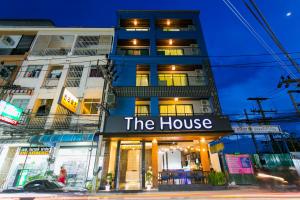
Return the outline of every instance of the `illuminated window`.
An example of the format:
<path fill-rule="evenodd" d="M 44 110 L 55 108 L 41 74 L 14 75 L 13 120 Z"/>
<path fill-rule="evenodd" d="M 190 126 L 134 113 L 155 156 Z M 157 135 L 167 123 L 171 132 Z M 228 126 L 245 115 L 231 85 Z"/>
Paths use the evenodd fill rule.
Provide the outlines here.
<path fill-rule="evenodd" d="M 17 107 L 22 108 L 24 110 L 26 110 L 29 103 L 29 99 L 13 99 L 11 103 Z"/>
<path fill-rule="evenodd" d="M 137 74 L 136 77 L 136 86 L 149 86 L 149 75 L 147 74 Z"/>
<path fill-rule="evenodd" d="M 98 114 L 98 106 L 100 103 L 100 99 L 84 99 L 83 105 L 82 114 Z"/>
<path fill-rule="evenodd" d="M 136 105 L 135 108 L 135 115 L 138 116 L 149 116 L 150 112 L 150 108 L 149 105 Z"/>
<path fill-rule="evenodd" d="M 184 54 L 183 49 L 158 49 L 158 55 L 173 56 L 180 56 Z"/>
<path fill-rule="evenodd" d="M 188 86 L 188 81 L 187 74 L 159 74 L 159 83 L 160 85 L 171 86 Z"/>
<path fill-rule="evenodd" d="M 177 104 L 175 105 L 160 105 L 159 107 L 160 111 L 160 115 L 163 116 L 188 116 L 193 115 L 193 106 L 190 104 L 184 104 L 186 105 L 181 104 Z"/>
<path fill-rule="evenodd" d="M 32 65 L 28 66 L 24 75 L 24 77 L 33 78 L 38 78 L 42 69 L 42 65 Z"/>

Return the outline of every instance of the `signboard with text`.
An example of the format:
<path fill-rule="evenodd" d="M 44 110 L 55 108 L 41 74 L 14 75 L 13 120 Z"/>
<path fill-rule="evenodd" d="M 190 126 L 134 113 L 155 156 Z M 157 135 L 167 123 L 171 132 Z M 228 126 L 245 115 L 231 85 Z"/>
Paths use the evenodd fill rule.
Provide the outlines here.
<path fill-rule="evenodd" d="M 15 106 L 9 103 L 2 100 L 0 102 L 0 121 L 2 121 L 13 125 L 17 125 L 19 120 L 20 120 L 23 110 L 22 109 Z"/>
<path fill-rule="evenodd" d="M 137 133 L 152 133 L 171 132 L 169 133 L 178 132 L 215 132 L 219 131 L 226 132 L 232 132 L 232 130 L 228 118 L 212 115 L 201 115 L 197 116 L 173 116 L 165 117 L 167 116 L 155 117 L 129 117 L 111 116 L 107 119 L 104 130 L 104 134 Z"/>
<path fill-rule="evenodd" d="M 68 90 L 65 87 L 62 91 L 62 93 L 58 103 L 67 109 L 74 113 L 75 113 L 78 105 L 78 98 L 74 95 Z"/>
<path fill-rule="evenodd" d="M 249 126 L 233 126 L 232 129 L 233 129 L 235 133 L 281 133 L 280 127 L 275 125 L 253 125 Z"/>
<path fill-rule="evenodd" d="M 48 155 L 50 151 L 51 148 L 49 147 L 21 147 L 19 154 L 20 155 Z"/>
<path fill-rule="evenodd" d="M 225 156 L 228 169 L 230 174 L 253 174 L 254 172 L 252 167 L 252 163 L 250 158 L 249 155 L 245 154 L 234 155 L 230 154 L 226 154 Z"/>

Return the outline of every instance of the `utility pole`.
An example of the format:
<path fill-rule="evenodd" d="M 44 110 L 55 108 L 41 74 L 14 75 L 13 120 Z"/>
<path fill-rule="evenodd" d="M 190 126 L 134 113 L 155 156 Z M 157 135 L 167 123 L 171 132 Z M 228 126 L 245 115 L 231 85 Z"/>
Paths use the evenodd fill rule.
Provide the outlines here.
<path fill-rule="evenodd" d="M 250 121 L 248 115 L 247 111 L 245 110 L 247 109 L 244 109 L 244 113 L 246 118 L 246 123 L 247 123 L 251 133 L 251 137 L 255 146 L 256 155 L 257 153 L 258 155 L 259 156 L 260 156 L 257 143 L 255 137 L 255 136 L 252 130 Z"/>
<path fill-rule="evenodd" d="M 269 124 L 267 120 L 269 119 L 271 119 L 266 117 L 266 113 L 273 113 L 277 111 L 272 109 L 270 110 L 264 110 L 262 105 L 262 101 L 268 100 L 270 98 L 260 97 L 251 97 L 246 100 L 255 101 L 257 104 L 259 109 L 252 109 L 251 112 L 255 113 L 259 113 L 261 115 L 262 119 L 261 118 L 261 123 L 266 125 Z M 274 153 L 273 144 L 275 142 L 281 151 L 282 151 L 280 147 L 274 139 L 272 134 L 268 134 L 271 141 L 271 148 Z"/>
<path fill-rule="evenodd" d="M 297 102 L 294 96 L 293 97 L 293 93 L 296 94 L 300 94 L 300 90 L 289 90 L 288 93 L 290 98 L 297 113 L 300 114 L 300 102 Z"/>

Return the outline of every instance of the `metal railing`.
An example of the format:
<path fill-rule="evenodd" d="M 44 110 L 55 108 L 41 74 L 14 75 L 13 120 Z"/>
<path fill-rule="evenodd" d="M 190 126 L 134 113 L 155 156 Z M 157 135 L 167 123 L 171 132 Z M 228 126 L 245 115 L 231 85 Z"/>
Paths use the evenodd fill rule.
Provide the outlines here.
<path fill-rule="evenodd" d="M 71 50 L 71 48 L 46 48 L 44 49 L 32 51 L 31 52 L 30 54 L 34 56 L 61 56 L 68 55 Z"/>
<path fill-rule="evenodd" d="M 160 27 L 159 29 L 163 31 L 171 32 L 175 31 L 173 32 L 180 31 L 195 31 L 196 29 L 197 28 L 193 25 L 190 25 L 186 27 Z"/>
<path fill-rule="evenodd" d="M 86 55 L 90 56 L 99 55 L 104 55 L 109 54 L 111 50 L 111 46 L 100 46 L 100 45 L 96 47 L 95 46 L 91 47 L 81 48 L 74 48 L 72 55 Z"/>
<path fill-rule="evenodd" d="M 200 48 L 198 47 L 157 47 L 157 55 L 160 56 L 196 56 L 201 54 Z"/>
<path fill-rule="evenodd" d="M 158 86 L 205 86 L 208 84 L 206 76 L 185 76 L 173 74 L 162 74 L 158 75 Z"/>
<path fill-rule="evenodd" d="M 58 86 L 59 80 L 61 78 L 46 78 L 44 81 L 43 85 L 41 86 L 44 88 L 54 88 Z"/>
<path fill-rule="evenodd" d="M 127 48 L 129 49 L 122 48 L 118 48 L 117 50 L 117 54 L 120 55 L 138 56 L 148 56 L 149 54 L 149 48 Z"/>

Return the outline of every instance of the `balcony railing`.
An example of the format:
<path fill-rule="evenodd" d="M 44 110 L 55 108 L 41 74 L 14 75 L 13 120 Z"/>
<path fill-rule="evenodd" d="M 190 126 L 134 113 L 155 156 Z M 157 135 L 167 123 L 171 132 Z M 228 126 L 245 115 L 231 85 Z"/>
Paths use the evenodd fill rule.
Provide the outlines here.
<path fill-rule="evenodd" d="M 201 52 L 199 48 L 197 47 L 157 47 L 157 55 L 162 56 L 195 56 L 200 55 Z"/>
<path fill-rule="evenodd" d="M 59 82 L 59 79 L 61 78 L 46 78 L 44 81 L 43 85 L 41 86 L 44 88 L 53 88 L 57 87 L 57 86 Z"/>
<path fill-rule="evenodd" d="M 133 56 L 148 56 L 149 54 L 149 49 L 147 48 L 135 49 L 137 48 L 133 49 L 129 48 L 128 49 L 122 48 L 118 48 L 117 50 L 117 54 L 120 55 L 124 55 L 128 56 L 126 55 Z"/>
<path fill-rule="evenodd" d="M 98 46 L 100 47 L 86 48 L 75 48 L 73 51 L 73 55 L 86 55 L 91 56 L 100 55 L 104 55 L 109 54 L 111 50 L 111 46 Z"/>
<path fill-rule="evenodd" d="M 158 76 L 158 86 L 206 86 L 207 84 L 207 77 L 205 76 L 184 76 L 173 74 L 162 74 Z"/>
<path fill-rule="evenodd" d="M 47 48 L 43 49 L 34 51 L 31 52 L 31 55 L 36 56 L 61 56 L 68 55 L 71 50 L 71 48 Z"/>
<path fill-rule="evenodd" d="M 152 115 L 148 112 L 146 113 L 135 113 L 135 116 L 148 116 Z"/>
<path fill-rule="evenodd" d="M 163 31 L 170 32 L 185 31 L 195 31 L 196 29 L 197 28 L 193 25 L 190 25 L 186 27 L 160 27 L 159 29 Z"/>
<path fill-rule="evenodd" d="M 119 29 L 127 31 L 142 31 L 140 32 L 148 31 L 151 29 L 147 27 L 136 28 L 134 27 L 122 27 Z"/>

